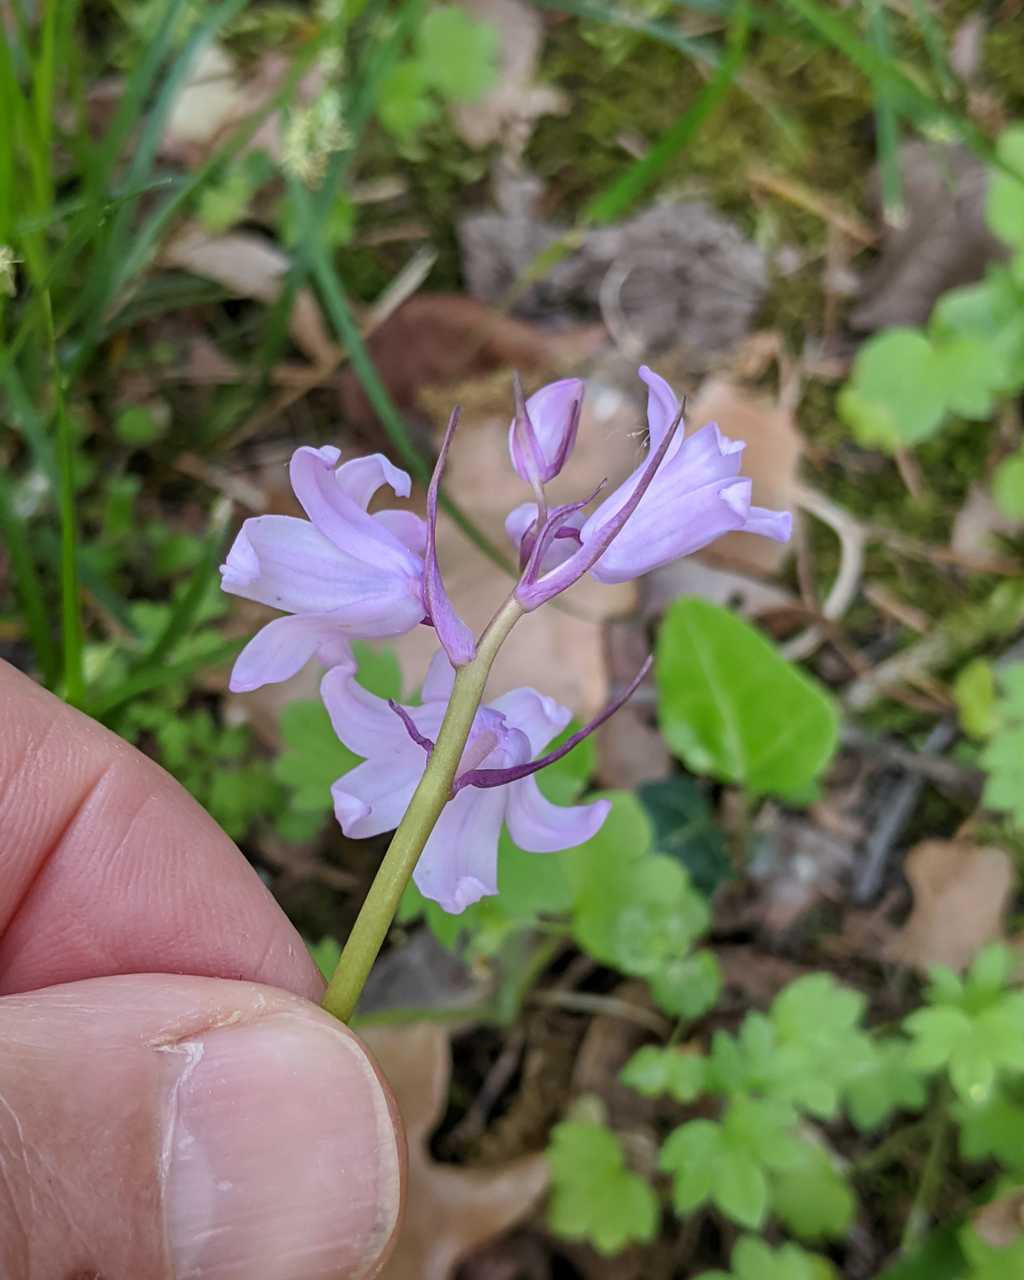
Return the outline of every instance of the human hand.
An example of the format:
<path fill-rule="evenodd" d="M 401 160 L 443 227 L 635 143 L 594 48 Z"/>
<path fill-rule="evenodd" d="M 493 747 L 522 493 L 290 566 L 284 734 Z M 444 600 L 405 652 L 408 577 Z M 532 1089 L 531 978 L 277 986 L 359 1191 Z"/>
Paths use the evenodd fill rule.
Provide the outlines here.
<path fill-rule="evenodd" d="M 316 1006 L 324 986 L 300 938 L 233 843 L 167 774 L 124 742 L 0 662 L 0 1274 L 7 1280 L 307 1280 L 351 1280 L 376 1274 L 396 1229 L 401 1191 L 402 1143 L 389 1092 L 353 1034 Z"/>

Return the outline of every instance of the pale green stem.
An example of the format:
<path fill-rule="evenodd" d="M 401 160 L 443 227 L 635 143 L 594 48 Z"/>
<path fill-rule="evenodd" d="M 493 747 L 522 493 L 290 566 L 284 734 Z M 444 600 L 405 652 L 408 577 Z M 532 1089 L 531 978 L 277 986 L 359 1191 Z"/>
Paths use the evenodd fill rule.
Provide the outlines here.
<path fill-rule="evenodd" d="M 523 611 L 513 596 L 508 599 L 482 635 L 474 661 L 458 670 L 445 716 L 426 770 L 395 833 L 348 938 L 324 998 L 322 1006 L 342 1021 L 348 1021 L 355 1009 L 366 980 L 388 932 L 402 896 L 423 849 L 451 793 L 451 789 L 496 653 Z"/>

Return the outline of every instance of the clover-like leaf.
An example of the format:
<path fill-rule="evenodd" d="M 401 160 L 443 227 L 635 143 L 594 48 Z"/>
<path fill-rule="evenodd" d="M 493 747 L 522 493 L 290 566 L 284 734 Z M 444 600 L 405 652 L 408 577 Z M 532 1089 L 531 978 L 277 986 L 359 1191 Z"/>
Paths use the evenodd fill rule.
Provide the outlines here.
<path fill-rule="evenodd" d="M 548 1221 L 555 1233 L 570 1239 L 587 1240 L 603 1253 L 615 1254 L 632 1242 L 652 1240 L 657 1229 L 659 1210 L 657 1198 L 649 1184 L 626 1166 L 623 1149 L 616 1135 L 603 1124 L 568 1118 L 553 1129 L 547 1154 L 552 1176 L 552 1190 Z"/>
<path fill-rule="evenodd" d="M 774 1174 L 771 1184 L 771 1202 L 773 1211 L 792 1233 L 805 1240 L 840 1239 L 845 1236 L 856 1211 L 856 1201 L 849 1184 L 825 1149 L 815 1142 L 801 1142 L 802 1157 L 798 1163 Z"/>
<path fill-rule="evenodd" d="M 707 1060 L 703 1055 L 673 1048 L 662 1048 L 648 1045 L 637 1051 L 622 1070 L 619 1078 L 631 1088 L 646 1096 L 667 1095 L 682 1103 L 692 1102 L 704 1092 L 707 1075 Z"/>

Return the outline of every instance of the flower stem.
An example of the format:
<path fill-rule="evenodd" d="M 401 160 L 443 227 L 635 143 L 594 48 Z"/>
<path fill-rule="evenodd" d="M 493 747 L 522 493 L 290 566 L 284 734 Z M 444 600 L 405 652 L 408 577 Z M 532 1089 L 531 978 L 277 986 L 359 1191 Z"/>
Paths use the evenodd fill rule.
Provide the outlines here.
<path fill-rule="evenodd" d="M 402 896 L 423 849 L 448 799 L 473 721 L 483 697 L 489 672 L 499 648 L 524 610 L 511 596 L 491 621 L 480 640 L 474 660 L 458 670 L 445 716 L 428 764 L 385 855 L 351 931 L 322 1002 L 324 1007 L 342 1021 L 349 1021 L 392 922 Z"/>

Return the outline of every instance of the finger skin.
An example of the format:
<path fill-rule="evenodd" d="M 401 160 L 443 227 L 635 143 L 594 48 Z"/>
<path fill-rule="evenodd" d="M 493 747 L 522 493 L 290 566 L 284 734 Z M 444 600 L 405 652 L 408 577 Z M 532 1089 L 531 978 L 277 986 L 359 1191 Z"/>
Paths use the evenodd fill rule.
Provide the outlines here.
<path fill-rule="evenodd" d="M 0 661 L 0 995 L 98 976 L 145 972 L 174 972 L 252 980 L 283 988 L 318 1001 L 324 985 L 301 939 L 236 846 L 173 779 L 141 753 Z"/>
<path fill-rule="evenodd" d="M 397 1228 L 404 1154 L 392 1110 L 394 1103 L 366 1052 L 347 1029 L 317 1007 L 285 992 L 249 983 L 164 975 L 136 975 L 84 981 L 0 999 L 0 1274 L 7 1280 L 358 1280 L 377 1274 Z"/>

